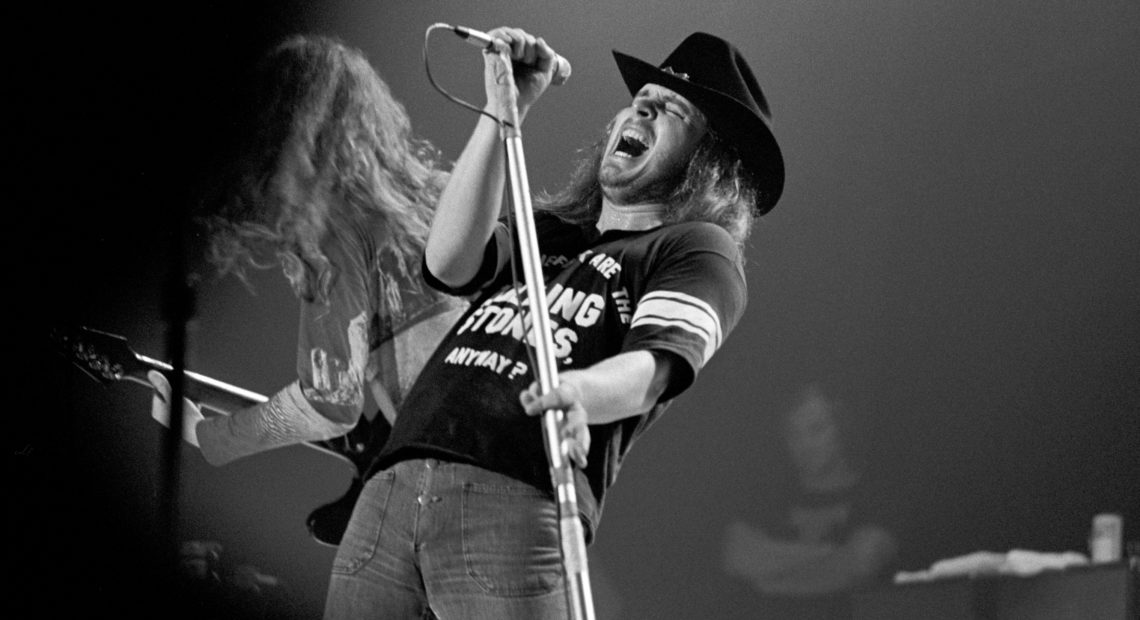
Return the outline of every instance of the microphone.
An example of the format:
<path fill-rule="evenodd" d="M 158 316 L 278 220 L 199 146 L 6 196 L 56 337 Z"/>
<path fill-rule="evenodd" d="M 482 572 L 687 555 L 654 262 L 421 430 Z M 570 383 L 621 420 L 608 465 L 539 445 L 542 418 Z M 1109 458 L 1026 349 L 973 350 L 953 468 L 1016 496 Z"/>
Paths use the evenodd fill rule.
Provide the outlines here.
<path fill-rule="evenodd" d="M 486 33 L 476 30 L 460 26 L 449 26 L 455 34 L 469 43 L 485 50 L 493 50 L 495 39 Z M 553 61 L 554 68 L 551 83 L 555 85 L 563 85 L 571 74 L 571 64 L 560 55 L 555 54 Z"/>

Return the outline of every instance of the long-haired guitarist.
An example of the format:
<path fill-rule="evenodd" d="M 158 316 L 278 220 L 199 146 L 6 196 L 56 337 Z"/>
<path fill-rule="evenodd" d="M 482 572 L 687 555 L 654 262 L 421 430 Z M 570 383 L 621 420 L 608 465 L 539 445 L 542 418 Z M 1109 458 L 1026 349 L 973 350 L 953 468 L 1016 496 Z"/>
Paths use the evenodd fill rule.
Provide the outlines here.
<path fill-rule="evenodd" d="M 389 419 L 441 338 L 468 304 L 421 285 L 421 258 L 433 211 L 447 176 L 430 144 L 413 136 L 407 113 L 360 51 L 324 37 L 294 37 L 272 49 L 257 67 L 240 149 L 205 203 L 212 235 L 208 255 L 219 271 L 243 277 L 249 268 L 279 263 L 301 303 L 296 378 L 265 402 L 225 416 L 204 418 L 196 404 L 186 403 L 182 436 L 215 465 L 282 445 L 333 438 L 351 431 L 362 413 L 368 388 Z M 157 389 L 151 415 L 168 425 L 170 384 L 154 371 L 148 376 Z"/>

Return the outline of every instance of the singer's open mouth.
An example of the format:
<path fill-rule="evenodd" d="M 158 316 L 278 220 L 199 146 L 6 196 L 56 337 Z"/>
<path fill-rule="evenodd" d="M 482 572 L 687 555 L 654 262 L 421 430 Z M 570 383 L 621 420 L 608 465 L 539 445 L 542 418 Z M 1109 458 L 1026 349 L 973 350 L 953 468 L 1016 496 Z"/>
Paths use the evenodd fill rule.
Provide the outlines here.
<path fill-rule="evenodd" d="M 635 158 L 641 155 L 647 151 L 649 147 L 648 139 L 639 133 L 630 129 L 622 130 L 622 132 L 617 144 L 614 149 L 614 154 L 625 157 Z"/>

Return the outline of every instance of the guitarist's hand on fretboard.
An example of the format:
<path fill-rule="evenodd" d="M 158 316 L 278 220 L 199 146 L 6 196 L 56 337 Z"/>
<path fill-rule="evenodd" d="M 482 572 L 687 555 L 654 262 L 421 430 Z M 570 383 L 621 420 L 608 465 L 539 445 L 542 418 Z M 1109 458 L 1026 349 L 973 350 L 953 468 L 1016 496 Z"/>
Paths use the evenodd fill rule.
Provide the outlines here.
<path fill-rule="evenodd" d="M 146 373 L 147 379 L 154 388 L 154 395 L 152 399 L 151 417 L 168 429 L 170 425 L 171 410 L 170 401 L 171 387 L 166 377 L 155 369 Z M 195 447 L 199 447 L 196 429 L 198 422 L 202 421 L 204 417 L 199 406 L 188 399 L 183 398 L 182 417 L 182 438 Z"/>
<path fill-rule="evenodd" d="M 146 386 L 154 392 L 152 403 L 152 417 L 169 429 L 171 388 L 166 374 L 175 372 L 173 365 L 136 353 L 122 336 L 83 327 L 57 327 L 50 332 L 51 339 L 61 354 L 95 380 L 105 385 L 125 380 Z M 362 474 L 387 439 L 390 428 L 383 414 L 379 413 L 375 416 L 378 423 L 374 425 L 371 418 L 362 415 L 354 428 L 344 436 L 301 444 L 343 460 L 353 468 L 354 476 L 349 489 L 341 499 L 314 510 L 307 520 L 309 531 L 318 542 L 333 546 L 339 544 L 363 484 Z M 203 420 L 203 408 L 210 414 L 226 415 L 267 402 L 266 396 L 187 370 L 183 370 L 185 397 L 183 403 L 183 438 L 196 447 L 200 447 L 197 437 L 197 423 Z"/>

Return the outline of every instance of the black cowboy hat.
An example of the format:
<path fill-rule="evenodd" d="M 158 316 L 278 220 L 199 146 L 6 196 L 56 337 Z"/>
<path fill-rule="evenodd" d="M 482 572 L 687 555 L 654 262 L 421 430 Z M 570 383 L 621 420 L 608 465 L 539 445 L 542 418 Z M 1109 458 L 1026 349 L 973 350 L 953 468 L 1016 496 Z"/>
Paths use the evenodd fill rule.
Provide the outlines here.
<path fill-rule="evenodd" d="M 769 127 L 770 114 L 767 102 L 750 68 L 738 50 L 728 42 L 707 33 L 697 32 L 686 38 L 659 67 L 614 50 L 613 54 L 626 85 L 634 96 L 646 83 L 654 83 L 679 93 L 699 108 L 709 121 L 711 129 L 722 139 L 735 148 L 761 191 L 756 206 L 757 214 L 762 215 L 773 208 L 782 192 L 784 181 L 784 166 L 781 151 Z"/>

